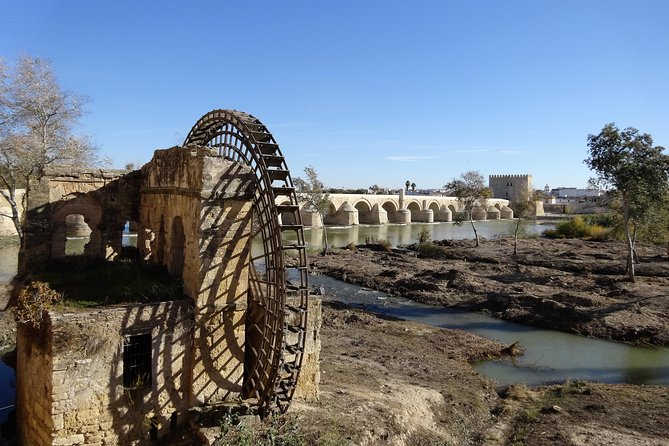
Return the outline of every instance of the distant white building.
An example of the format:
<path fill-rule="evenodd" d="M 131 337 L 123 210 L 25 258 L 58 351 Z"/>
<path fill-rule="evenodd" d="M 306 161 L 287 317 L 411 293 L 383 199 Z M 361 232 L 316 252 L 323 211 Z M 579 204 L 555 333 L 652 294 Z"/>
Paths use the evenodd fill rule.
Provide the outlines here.
<path fill-rule="evenodd" d="M 563 187 L 559 188 L 554 188 L 549 193 L 557 198 L 582 198 L 599 197 L 603 195 L 601 191 L 594 189 L 582 189 L 570 187 Z"/>
<path fill-rule="evenodd" d="M 594 189 L 584 189 L 569 187 L 551 188 L 549 193 L 547 184 L 543 192 L 547 195 L 544 201 L 547 204 L 562 205 L 566 204 L 587 203 L 594 203 L 599 202 L 604 193 L 604 192 Z"/>

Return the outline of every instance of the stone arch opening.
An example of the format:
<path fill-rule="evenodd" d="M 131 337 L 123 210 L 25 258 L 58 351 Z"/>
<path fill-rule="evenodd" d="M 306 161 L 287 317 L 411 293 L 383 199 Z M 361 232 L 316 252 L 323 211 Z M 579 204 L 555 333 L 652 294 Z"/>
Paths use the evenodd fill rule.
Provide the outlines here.
<path fill-rule="evenodd" d="M 389 216 L 397 211 L 398 209 L 394 202 L 390 201 L 387 201 L 382 204 L 382 208 L 387 212 Z"/>
<path fill-rule="evenodd" d="M 75 256 L 84 255 L 86 250 L 86 245 L 90 244 L 92 230 L 86 222 L 83 214 L 68 214 L 65 218 L 65 239 L 64 256 Z"/>
<path fill-rule="evenodd" d="M 131 220 L 127 220 L 124 225 L 122 235 L 121 244 L 122 248 L 129 247 L 137 247 L 138 228 L 139 226 L 137 222 Z"/>
<path fill-rule="evenodd" d="M 366 201 L 360 201 L 355 204 L 355 208 L 358 212 L 358 219 L 359 223 L 366 224 L 371 224 L 375 223 L 372 217 L 371 208 Z"/>
<path fill-rule="evenodd" d="M 501 211 L 501 207 L 500 203 L 496 203 L 495 202 L 494 207 Z"/>
<path fill-rule="evenodd" d="M 68 255 L 81 255 L 91 257 L 102 257 L 101 247 L 101 234 L 99 228 L 101 217 L 101 209 L 96 200 L 86 195 L 78 195 L 57 206 L 51 218 L 51 223 L 53 228 L 51 236 L 51 254 L 54 259 Z"/>
<path fill-rule="evenodd" d="M 404 220 L 404 214 L 400 215 L 399 209 L 395 202 L 390 200 L 386 201 L 382 204 L 382 209 L 386 211 L 387 215 L 388 221 L 392 223 L 406 223 Z"/>
<path fill-rule="evenodd" d="M 411 221 L 419 221 L 419 216 L 421 209 L 420 205 L 417 202 L 413 201 L 408 204 L 407 207 L 411 214 Z"/>
<path fill-rule="evenodd" d="M 427 209 L 430 209 L 434 211 L 434 212 L 438 212 L 440 209 L 439 204 L 436 202 L 431 202 Z"/>
<path fill-rule="evenodd" d="M 296 212 L 291 211 L 280 212 L 279 217 L 282 225 L 296 225 Z M 281 201 L 280 205 L 289 205 L 292 203 L 288 200 L 286 200 L 282 202 Z M 309 209 L 309 205 L 306 205 L 305 208 Z"/>
<path fill-rule="evenodd" d="M 452 213 L 454 216 L 457 211 L 454 205 L 453 204 L 449 204 L 451 205 L 448 205 L 448 208 Z"/>
<path fill-rule="evenodd" d="M 184 228 L 181 216 L 175 216 L 172 222 L 170 237 L 170 254 L 169 273 L 175 278 L 181 278 L 183 274 L 185 258 L 184 254 L 185 242 Z"/>

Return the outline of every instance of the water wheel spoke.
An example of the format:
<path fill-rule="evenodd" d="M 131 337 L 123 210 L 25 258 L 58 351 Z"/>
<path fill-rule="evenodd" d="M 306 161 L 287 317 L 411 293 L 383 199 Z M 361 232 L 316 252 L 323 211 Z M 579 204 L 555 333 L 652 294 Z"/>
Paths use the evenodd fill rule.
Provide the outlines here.
<path fill-rule="evenodd" d="M 244 389 L 245 397 L 255 399 L 262 412 L 285 411 L 288 407 L 299 375 L 305 342 L 308 292 L 306 247 L 297 198 L 290 173 L 280 149 L 271 133 L 258 119 L 248 113 L 232 110 L 215 110 L 200 118 L 185 140 L 184 146 L 209 146 L 224 158 L 245 164 L 251 168 L 257 180 L 254 201 L 254 221 L 251 237 L 262 245 L 261 253 L 252 253 L 250 260 L 249 289 L 249 315 L 256 318 L 247 333 L 254 333 L 254 342 L 247 345 L 247 357 L 251 358 Z M 287 271 L 294 270 L 299 278 L 299 285 L 290 290 L 291 296 L 287 302 Z M 291 266 L 287 267 L 286 255 L 288 251 L 298 254 L 290 256 Z"/>

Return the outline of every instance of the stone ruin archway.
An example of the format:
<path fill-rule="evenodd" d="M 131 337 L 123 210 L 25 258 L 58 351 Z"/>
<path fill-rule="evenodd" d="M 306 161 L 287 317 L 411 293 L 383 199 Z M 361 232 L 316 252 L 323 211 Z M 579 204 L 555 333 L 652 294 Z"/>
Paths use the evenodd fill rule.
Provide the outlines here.
<path fill-rule="evenodd" d="M 252 115 L 234 110 L 215 110 L 206 114 L 193 126 L 183 145 L 186 149 L 190 146 L 204 146 L 212 148 L 222 157 L 249 166 L 256 180 L 255 194 L 253 200 L 253 237 L 262 248 L 251 256 L 249 284 L 249 314 L 254 315 L 247 324 L 247 348 L 244 393 L 247 398 L 255 399 L 262 412 L 274 410 L 283 411 L 287 409 L 295 389 L 302 361 L 306 335 L 308 289 L 306 247 L 298 202 L 290 173 L 278 144 L 265 125 Z M 297 276 L 297 289 L 289 296 L 285 285 L 291 269 L 293 282 Z M 294 251 L 289 265 L 286 259 L 286 251 Z M 290 243 L 285 239 L 284 235 L 290 235 Z"/>
<path fill-rule="evenodd" d="M 192 412 L 227 410 L 243 401 L 241 409 L 264 415 L 286 411 L 293 397 L 314 398 L 318 393 L 319 300 L 309 301 L 306 249 L 298 202 L 288 167 L 273 136 L 259 120 L 249 114 L 230 110 L 215 110 L 202 117 L 193 127 L 183 146 L 155 151 L 152 160 L 137 171 L 51 168 L 27 202 L 25 255 L 19 268 L 26 275 L 52 268 L 64 254 L 68 225 L 88 225 L 92 234 L 83 256 L 67 260 L 80 267 L 96 266 L 99 277 L 127 285 L 113 296 L 105 293 L 92 299 L 87 290 L 73 297 L 72 304 L 88 303 L 73 313 L 57 310 L 45 314 L 44 343 L 25 325 L 17 331 L 17 370 L 40 372 L 17 374 L 17 423 L 22 444 L 45 444 L 47 437 L 63 444 L 100 443 L 129 443 L 159 440 L 197 418 Z M 135 222 L 139 227 L 135 257 L 119 258 L 123 228 Z M 147 294 L 141 286 L 145 279 L 157 281 L 158 294 Z M 66 346 L 55 336 L 62 332 L 70 333 Z M 89 351 L 86 346 L 91 339 L 102 347 Z M 116 273 L 129 270 L 130 278 L 125 282 Z M 67 281 L 77 283 L 71 274 L 58 274 Z M 59 366 L 56 372 L 45 361 Z M 86 423 L 95 422 L 95 431 Z"/>

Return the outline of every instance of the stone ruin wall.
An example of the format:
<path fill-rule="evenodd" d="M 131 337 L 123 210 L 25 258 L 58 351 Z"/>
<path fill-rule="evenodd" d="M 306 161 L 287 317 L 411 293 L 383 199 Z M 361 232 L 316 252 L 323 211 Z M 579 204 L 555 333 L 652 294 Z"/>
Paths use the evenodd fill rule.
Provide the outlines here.
<path fill-rule="evenodd" d="M 309 299 L 307 313 L 306 336 L 301 369 L 293 398 L 299 400 L 311 402 L 317 401 L 319 396 L 320 372 L 320 359 L 321 343 L 320 332 L 322 324 L 322 299 L 310 295 Z M 289 304 L 289 297 L 287 301 Z"/>
<path fill-rule="evenodd" d="M 82 215 L 85 222 L 90 228 L 90 241 L 86 246 L 84 255 L 112 260 L 122 252 L 122 233 L 126 221 L 138 221 L 140 176 L 138 171 L 114 170 L 69 170 L 62 167 L 48 168 L 41 180 L 31 185 L 30 201 L 26 206 L 26 218 L 25 233 L 26 255 L 19 264 L 20 273 L 37 269 L 51 258 L 65 257 L 65 241 L 67 233 L 66 218 L 70 215 Z"/>
<path fill-rule="evenodd" d="M 17 433 L 19 438 L 23 440 L 23 444 L 33 444 L 37 446 L 53 444 L 51 435 L 54 430 L 54 425 L 52 413 L 52 389 L 53 357 L 51 353 L 51 346 L 49 342 L 38 342 L 30 328 L 17 323 L 17 345 L 18 351 L 16 369 Z M 44 321 L 46 334 L 50 332 L 50 320 Z"/>
<path fill-rule="evenodd" d="M 25 378 L 17 380 L 18 417 L 29 422 L 19 423 L 20 435 L 25 444 L 37 446 L 48 445 L 120 445 L 131 444 L 133 440 L 165 437 L 171 429 L 186 423 L 189 406 L 187 391 L 190 378 L 189 363 L 192 325 L 192 307 L 189 301 L 181 301 L 102 309 L 67 314 L 49 313 L 43 333 L 47 342 L 35 342 L 34 333 L 25 329 L 19 330 L 18 342 L 31 346 L 24 355 L 19 355 L 16 374 Z M 151 333 L 151 356 L 153 373 L 151 387 L 137 390 L 125 388 L 123 381 L 123 349 L 124 335 Z"/>
<path fill-rule="evenodd" d="M 185 292 L 191 299 L 160 304 L 112 308 L 68 314 L 51 313 L 46 325 L 46 342 L 35 342 L 26 329 L 20 330 L 17 380 L 20 434 L 26 444 L 92 445 L 119 444 L 120 439 L 142 439 L 149 435 L 163 436 L 170 429 L 173 413 L 180 424 L 187 408 L 239 398 L 243 381 L 246 343 L 246 320 L 253 199 L 255 180 L 248 167 L 212 155 L 208 148 L 160 150 L 140 172 L 107 171 L 68 173 L 54 170 L 37 185 L 28 207 L 27 253 L 23 267 L 26 272 L 61 254 L 65 216 L 81 213 L 92 231 L 86 255 L 112 260 L 119 253 L 124 222 L 139 222 L 138 253 L 145 261 L 163 264 L 172 274 L 183 278 Z M 139 400 L 123 388 L 122 341 L 124 335 L 150 330 L 156 378 L 149 392 Z M 310 298 L 307 336 L 302 371 L 294 396 L 299 399 L 315 400 L 318 394 L 321 302 Z M 105 341 L 88 335 L 102 329 Z M 171 384 L 173 377 L 178 375 L 178 383 Z"/>
<path fill-rule="evenodd" d="M 241 393 L 244 376 L 245 338 L 253 197 L 255 178 L 248 167 L 211 155 L 208 148 L 173 149 L 156 151 L 152 161 L 142 169 L 144 179 L 141 196 L 140 239 L 141 255 L 147 261 L 161 263 L 175 276 L 182 276 L 184 284 L 184 292 L 193 299 L 195 306 L 195 322 L 192 394 L 191 404 L 215 403 L 238 397 Z"/>

